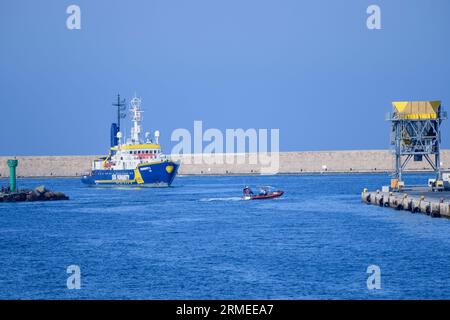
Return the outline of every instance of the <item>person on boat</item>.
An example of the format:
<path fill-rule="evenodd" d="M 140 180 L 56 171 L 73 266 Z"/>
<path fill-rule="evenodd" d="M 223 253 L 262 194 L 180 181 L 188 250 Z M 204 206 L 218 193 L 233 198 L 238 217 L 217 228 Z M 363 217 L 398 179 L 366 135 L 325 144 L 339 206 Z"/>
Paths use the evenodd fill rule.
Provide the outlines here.
<path fill-rule="evenodd" d="M 261 188 L 259 194 L 260 195 L 264 196 L 267 195 L 268 191 L 267 192 L 267 188 Z"/>
<path fill-rule="evenodd" d="M 243 190 L 243 195 L 246 196 L 252 195 L 254 194 L 252 190 L 247 186 L 245 186 Z"/>

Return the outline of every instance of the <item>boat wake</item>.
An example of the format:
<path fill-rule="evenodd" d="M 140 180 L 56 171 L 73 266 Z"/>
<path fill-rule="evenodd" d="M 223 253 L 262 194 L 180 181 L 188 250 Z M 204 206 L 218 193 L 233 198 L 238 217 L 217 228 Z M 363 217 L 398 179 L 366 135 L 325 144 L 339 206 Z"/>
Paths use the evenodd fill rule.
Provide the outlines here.
<path fill-rule="evenodd" d="M 203 198 L 198 201 L 200 201 L 204 202 L 219 201 L 239 201 L 244 200 L 240 197 L 225 197 L 223 198 Z"/>

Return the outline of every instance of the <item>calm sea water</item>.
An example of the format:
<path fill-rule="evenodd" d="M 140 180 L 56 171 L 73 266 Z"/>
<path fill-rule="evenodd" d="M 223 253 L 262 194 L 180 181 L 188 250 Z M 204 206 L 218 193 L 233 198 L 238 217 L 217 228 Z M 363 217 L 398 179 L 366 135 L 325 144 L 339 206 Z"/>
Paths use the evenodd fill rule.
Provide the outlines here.
<path fill-rule="evenodd" d="M 0 204 L 0 298 L 59 299 L 301 299 L 375 299 L 450 298 L 450 220 L 432 218 L 422 215 L 365 205 L 360 202 L 360 193 L 364 187 L 375 189 L 388 182 L 388 175 L 343 175 L 248 177 L 178 177 L 171 189 L 96 189 L 82 186 L 78 179 L 18 180 L 21 188 L 44 184 L 51 189 L 66 192 L 72 199 L 66 202 Z M 270 201 L 240 201 L 239 197 L 243 184 L 276 186 L 286 191 L 284 198 Z M 373 263 L 381 268 L 381 290 L 368 291 L 366 269 Z M 81 290 L 68 290 L 66 267 L 73 264 L 81 267 Z M 409 176 L 410 182 L 425 182 L 426 176 Z"/>

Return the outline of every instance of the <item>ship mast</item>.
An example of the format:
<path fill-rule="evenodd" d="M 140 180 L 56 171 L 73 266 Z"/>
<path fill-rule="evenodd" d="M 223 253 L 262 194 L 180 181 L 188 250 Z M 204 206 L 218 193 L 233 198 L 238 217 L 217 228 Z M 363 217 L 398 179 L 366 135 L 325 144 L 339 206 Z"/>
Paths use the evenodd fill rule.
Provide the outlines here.
<path fill-rule="evenodd" d="M 126 107 L 125 100 L 126 99 L 121 100 L 120 98 L 120 94 L 118 94 L 117 97 L 117 103 L 113 103 L 112 105 L 116 107 L 117 107 L 117 123 L 118 131 L 120 131 L 120 119 L 121 119 L 125 118 L 126 114 L 121 111 L 124 111 Z"/>
<path fill-rule="evenodd" d="M 130 111 L 131 112 L 133 116 L 132 120 L 133 124 L 133 126 L 131 129 L 131 139 L 133 144 L 140 144 L 141 142 L 141 128 L 142 114 L 143 110 L 141 108 L 141 99 L 137 97 L 135 96 L 130 102 L 131 106 Z"/>

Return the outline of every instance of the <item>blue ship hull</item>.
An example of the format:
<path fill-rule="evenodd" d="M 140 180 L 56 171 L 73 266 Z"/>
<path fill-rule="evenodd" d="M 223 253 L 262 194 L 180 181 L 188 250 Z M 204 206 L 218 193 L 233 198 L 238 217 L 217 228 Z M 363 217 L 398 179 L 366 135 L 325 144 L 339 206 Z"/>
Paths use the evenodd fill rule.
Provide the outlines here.
<path fill-rule="evenodd" d="M 95 186 L 130 186 L 153 187 L 167 187 L 171 185 L 177 173 L 180 164 L 170 161 L 164 161 L 166 162 L 144 164 L 140 165 L 135 169 L 123 170 L 115 170 L 109 169 L 97 170 L 93 170 L 89 176 L 82 176 L 82 182 L 88 185 Z"/>

